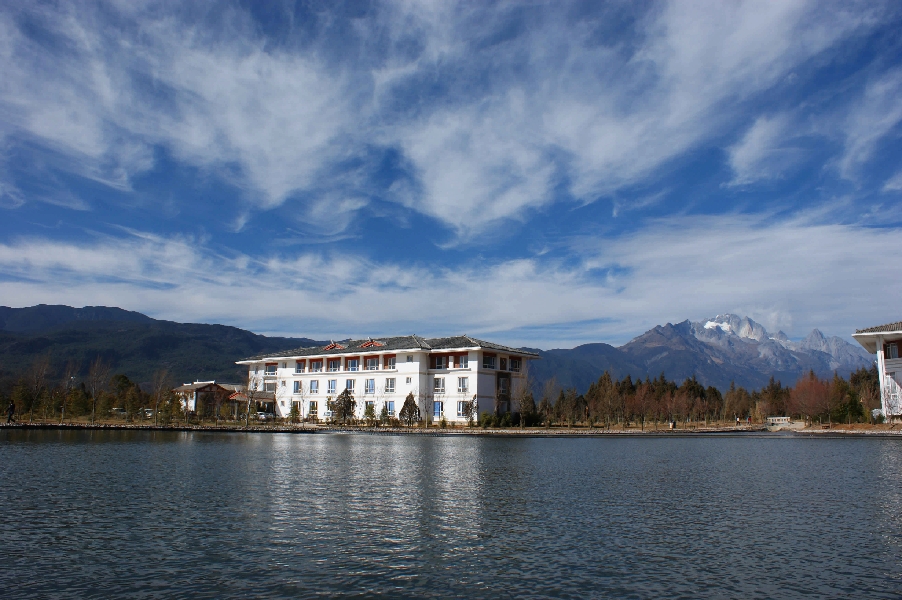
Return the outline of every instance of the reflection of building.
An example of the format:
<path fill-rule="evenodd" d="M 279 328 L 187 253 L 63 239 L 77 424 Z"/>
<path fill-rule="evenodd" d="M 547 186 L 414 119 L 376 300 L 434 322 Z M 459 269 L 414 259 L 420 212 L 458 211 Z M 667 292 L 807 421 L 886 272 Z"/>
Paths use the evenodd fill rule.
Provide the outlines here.
<path fill-rule="evenodd" d="M 228 416 L 235 417 L 239 414 L 239 402 L 231 396 L 244 391 L 245 385 L 218 383 L 214 381 L 203 381 L 182 385 L 172 390 L 180 397 L 182 406 L 190 412 L 195 413 L 202 417 Z"/>
<path fill-rule="evenodd" d="M 351 391 L 357 403 L 357 417 L 361 419 L 367 406 L 372 406 L 378 418 L 384 406 L 390 415 L 397 417 L 408 394 L 413 392 L 423 416 L 434 420 L 465 421 L 466 404 L 476 398 L 478 415 L 484 412 L 506 413 L 517 408 L 511 405 L 512 391 L 517 383 L 523 381 L 528 360 L 538 358 L 537 354 L 464 336 L 427 339 L 415 335 L 375 339 L 351 340 L 319 347 L 301 348 L 278 354 L 256 356 L 237 362 L 249 368 L 249 379 L 258 390 L 276 393 L 275 414 L 286 418 L 294 405 L 302 418 L 329 418 L 328 402 L 346 389 Z"/>
<path fill-rule="evenodd" d="M 870 328 L 857 330 L 853 336 L 868 352 L 877 354 L 877 363 L 880 382 L 882 413 L 888 419 L 902 417 L 902 390 L 899 385 L 902 381 L 902 356 L 900 352 L 902 348 L 902 321 Z"/>

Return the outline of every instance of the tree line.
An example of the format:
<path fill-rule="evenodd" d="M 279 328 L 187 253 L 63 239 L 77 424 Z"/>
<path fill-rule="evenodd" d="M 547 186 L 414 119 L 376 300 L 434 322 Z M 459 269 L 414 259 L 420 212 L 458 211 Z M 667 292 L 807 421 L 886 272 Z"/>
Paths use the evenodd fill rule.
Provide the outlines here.
<path fill-rule="evenodd" d="M 553 378 L 543 386 L 539 403 L 535 402 L 533 391 L 527 387 L 515 396 L 518 411 L 508 418 L 485 414 L 480 416 L 480 424 L 502 425 L 509 424 L 614 426 L 633 424 L 642 428 L 648 425 L 675 421 L 701 423 L 746 420 L 760 423 L 768 416 L 786 416 L 810 421 L 850 423 L 867 422 L 873 419 L 873 410 L 880 408 L 879 378 L 876 366 L 853 371 L 848 380 L 836 373 L 830 378 L 821 378 L 812 371 L 797 381 L 794 386 L 785 386 L 773 377 L 761 390 L 748 390 L 732 383 L 725 393 L 712 386 L 703 386 L 694 376 L 679 383 L 666 379 L 663 373 L 656 378 L 635 381 L 628 375 L 619 381 L 606 372 L 581 395 L 575 388 L 562 389 Z"/>

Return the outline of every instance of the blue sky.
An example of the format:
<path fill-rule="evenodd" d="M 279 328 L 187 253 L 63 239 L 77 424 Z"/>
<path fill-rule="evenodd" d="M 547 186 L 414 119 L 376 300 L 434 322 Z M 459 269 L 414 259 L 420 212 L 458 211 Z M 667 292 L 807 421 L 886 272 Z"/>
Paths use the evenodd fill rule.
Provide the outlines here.
<path fill-rule="evenodd" d="M 169 320 L 231 324 L 265 333 L 331 338 L 401 333 L 477 335 L 547 349 L 597 340 L 619 344 L 657 324 L 735 312 L 799 338 L 816 326 L 831 335 L 902 318 L 902 262 L 898 258 L 902 188 L 902 9 L 898 2 L 781 2 L 470 3 L 418 2 L 279 3 L 237 2 L 8 2 L 0 10 L 0 303 L 17 307 L 40 303 L 119 306 Z"/>

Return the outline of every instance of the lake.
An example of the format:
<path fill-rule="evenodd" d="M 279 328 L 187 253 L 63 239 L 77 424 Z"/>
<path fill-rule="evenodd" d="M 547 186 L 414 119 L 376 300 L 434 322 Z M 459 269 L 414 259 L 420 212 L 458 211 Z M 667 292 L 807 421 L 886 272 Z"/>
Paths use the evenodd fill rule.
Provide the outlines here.
<path fill-rule="evenodd" d="M 902 591 L 902 439 L 824 438 L 755 435 L 680 437 L 543 438 L 386 436 L 361 434 L 266 434 L 128 431 L 49 431 L 0 429 L 2 597 L 9 598 L 144 597 L 178 598 L 359 596 L 521 598 L 650 597 L 719 598 L 826 597 L 899 598 Z"/>

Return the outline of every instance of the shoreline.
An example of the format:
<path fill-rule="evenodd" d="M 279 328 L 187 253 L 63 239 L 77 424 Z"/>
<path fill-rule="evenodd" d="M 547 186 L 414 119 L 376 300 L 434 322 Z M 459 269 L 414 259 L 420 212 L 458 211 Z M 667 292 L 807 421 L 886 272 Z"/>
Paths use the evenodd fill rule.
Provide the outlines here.
<path fill-rule="evenodd" d="M 902 429 L 850 428 L 839 426 L 832 428 L 811 428 L 798 430 L 768 431 L 764 425 L 690 428 L 673 430 L 665 429 L 630 430 L 591 428 L 494 428 L 484 429 L 479 427 L 442 429 L 438 428 L 346 427 L 317 425 L 309 426 L 256 426 L 246 427 L 215 425 L 161 425 L 86 423 L 0 423 L 0 429 L 76 431 L 149 431 L 174 432 L 317 434 L 416 435 L 438 437 L 466 436 L 481 437 L 661 437 L 731 436 L 806 437 L 902 437 Z"/>

